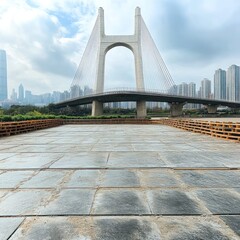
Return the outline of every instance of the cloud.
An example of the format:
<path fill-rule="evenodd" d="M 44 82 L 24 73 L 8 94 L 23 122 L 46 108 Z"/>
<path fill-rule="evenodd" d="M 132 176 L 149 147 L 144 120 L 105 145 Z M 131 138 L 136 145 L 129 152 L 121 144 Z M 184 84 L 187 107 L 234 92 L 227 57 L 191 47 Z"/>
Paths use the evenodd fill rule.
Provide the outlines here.
<path fill-rule="evenodd" d="M 105 28 L 107 34 L 132 34 L 134 30 L 134 13 L 136 6 L 141 7 L 142 16 L 176 83 L 182 82 L 199 81 L 204 77 L 211 78 L 218 67 L 226 68 L 232 64 L 240 65 L 239 53 L 240 31 L 240 17 L 239 13 L 240 5 L 239 0 L 222 0 L 220 4 L 218 0 L 203 0 L 199 1 L 185 0 L 147 0 L 116 0 L 112 1 L 106 0 L 51 0 L 47 1 L 37 0 L 1 0 L 0 15 L 0 47 L 6 50 L 8 58 L 8 69 L 9 89 L 16 87 L 21 83 L 34 92 L 50 92 L 54 90 L 60 90 L 69 89 L 71 83 L 96 19 L 98 7 L 103 7 L 105 11 Z M 117 50 L 113 49 L 111 60 L 106 68 L 108 78 L 116 79 L 116 86 L 123 78 L 130 79 L 133 75 L 134 69 L 122 65 L 121 61 L 127 62 L 133 67 L 133 60 L 128 54 L 118 57 Z"/>
<path fill-rule="evenodd" d="M 73 78 L 75 71 L 80 60 L 80 56 L 83 51 L 87 40 L 86 33 L 85 28 L 89 28 L 92 23 L 92 16 L 95 10 L 93 9 L 89 10 L 83 3 L 78 1 L 80 7 L 77 8 L 76 1 L 67 5 L 68 7 L 63 10 L 66 5 L 61 1 L 62 5 L 58 5 L 38 6 L 37 1 L 26 1 L 12 1 L 12 6 L 7 2 L 3 10 L 1 10 L 0 25 L 1 38 L 0 39 L 1 48 L 6 49 L 8 56 L 8 76 L 10 88 L 18 86 L 22 81 L 26 88 L 35 85 L 33 90 L 37 91 L 58 90 L 68 89 L 70 85 L 68 80 Z M 71 24 L 64 20 L 64 16 L 70 15 L 70 10 L 75 8 L 80 9 L 81 16 L 77 18 L 77 11 L 73 12 Z M 62 83 L 57 80 L 62 78 Z M 58 14 L 63 16 L 61 19 Z M 31 84 L 34 80 L 35 84 Z M 52 84 L 47 83 L 52 81 Z M 51 84 L 51 89 L 48 88 Z"/>

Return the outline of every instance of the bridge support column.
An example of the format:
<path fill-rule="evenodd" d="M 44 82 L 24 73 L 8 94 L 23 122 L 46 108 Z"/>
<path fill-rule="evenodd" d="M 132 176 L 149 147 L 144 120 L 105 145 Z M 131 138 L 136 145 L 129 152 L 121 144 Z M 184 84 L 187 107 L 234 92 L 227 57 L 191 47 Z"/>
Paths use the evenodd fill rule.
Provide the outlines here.
<path fill-rule="evenodd" d="M 93 101 L 92 104 L 92 116 L 98 116 L 103 114 L 103 103 L 98 101 Z"/>
<path fill-rule="evenodd" d="M 207 109 L 208 113 L 213 114 L 217 112 L 218 105 L 207 105 Z"/>
<path fill-rule="evenodd" d="M 136 106 L 137 104 L 137 118 L 145 118 L 147 115 L 146 102 L 144 101 L 137 101 Z"/>
<path fill-rule="evenodd" d="M 182 111 L 184 104 L 185 103 L 173 102 L 168 104 L 170 105 L 170 112 L 172 117 L 177 117 L 182 115 Z"/>

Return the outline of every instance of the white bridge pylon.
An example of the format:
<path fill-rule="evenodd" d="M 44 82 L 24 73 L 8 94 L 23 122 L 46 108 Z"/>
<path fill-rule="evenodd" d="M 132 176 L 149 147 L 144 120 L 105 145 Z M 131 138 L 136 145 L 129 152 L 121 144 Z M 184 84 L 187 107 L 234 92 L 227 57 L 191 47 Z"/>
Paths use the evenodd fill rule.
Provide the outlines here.
<path fill-rule="evenodd" d="M 76 86 L 83 87 L 88 86 L 92 84 L 94 94 L 95 93 L 104 93 L 105 63 L 106 55 L 111 48 L 122 46 L 131 50 L 134 56 L 136 83 L 136 91 L 145 91 L 146 87 L 146 83 L 145 79 L 149 78 L 153 82 L 157 85 L 159 90 L 169 90 L 174 84 L 170 74 L 143 20 L 141 16 L 141 11 L 138 6 L 135 10 L 135 30 L 133 35 L 105 35 L 104 16 L 104 12 L 103 8 L 99 8 L 98 16 L 86 48 L 71 86 L 72 89 Z M 144 117 L 147 115 L 146 108 L 146 101 L 139 101 L 137 104 L 137 117 Z M 94 101 L 92 105 L 92 116 L 101 115 L 103 112 L 103 103 Z M 89 81 L 95 81 L 92 83 Z"/>

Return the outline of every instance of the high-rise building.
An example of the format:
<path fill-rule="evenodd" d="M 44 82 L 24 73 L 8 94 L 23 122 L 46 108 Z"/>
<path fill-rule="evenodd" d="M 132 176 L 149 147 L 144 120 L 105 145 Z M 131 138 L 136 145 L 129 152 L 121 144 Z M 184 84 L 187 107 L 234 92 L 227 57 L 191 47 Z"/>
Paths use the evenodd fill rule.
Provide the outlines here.
<path fill-rule="evenodd" d="M 192 82 L 188 84 L 188 96 L 191 97 L 196 97 L 196 84 Z M 197 105 L 193 103 L 189 103 L 191 104 L 187 104 L 187 108 L 192 109 L 196 109 L 197 107 Z"/>
<path fill-rule="evenodd" d="M 226 71 L 221 69 L 219 69 L 215 71 L 214 78 L 214 99 L 218 99 L 219 100 L 224 99 L 222 100 L 226 99 Z"/>
<path fill-rule="evenodd" d="M 4 100 L 8 98 L 7 89 L 7 67 L 6 52 L 4 50 L 0 50 L 0 101 Z"/>
<path fill-rule="evenodd" d="M 76 98 L 80 96 L 80 86 L 78 85 L 74 85 L 72 86 L 71 86 L 70 90 L 70 94 L 71 98 Z"/>
<path fill-rule="evenodd" d="M 11 94 L 10 99 L 15 102 L 17 101 L 17 91 L 16 93 L 15 89 L 13 89 Z"/>
<path fill-rule="evenodd" d="M 191 97 L 196 97 L 196 84 L 192 82 L 188 84 L 188 96 Z"/>
<path fill-rule="evenodd" d="M 205 78 L 205 80 L 204 78 L 201 82 L 201 97 L 204 98 L 211 98 L 211 82 L 210 80 Z"/>
<path fill-rule="evenodd" d="M 227 73 L 226 86 L 227 100 L 234 101 L 240 101 L 240 67 L 235 65 L 233 65 L 228 68 Z"/>
<path fill-rule="evenodd" d="M 186 96 L 188 96 L 188 84 L 184 82 L 178 85 L 177 86 L 177 95 Z"/>
<path fill-rule="evenodd" d="M 25 92 L 25 100 L 27 104 L 33 104 L 32 94 L 31 91 L 27 90 Z"/>
<path fill-rule="evenodd" d="M 24 88 L 22 84 L 20 84 L 18 90 L 18 99 L 20 103 L 21 101 L 21 104 L 24 100 Z"/>

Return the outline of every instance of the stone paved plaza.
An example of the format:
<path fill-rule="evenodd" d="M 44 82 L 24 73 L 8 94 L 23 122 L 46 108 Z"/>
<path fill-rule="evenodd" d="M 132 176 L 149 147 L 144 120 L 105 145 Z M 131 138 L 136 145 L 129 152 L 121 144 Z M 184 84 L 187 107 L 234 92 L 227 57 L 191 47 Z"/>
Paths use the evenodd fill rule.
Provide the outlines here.
<path fill-rule="evenodd" d="M 58 127 L 0 139 L 0 239 L 25 240 L 63 239 L 78 240 L 125 240 L 132 239 L 136 240 L 175 239 L 181 240 L 190 239 L 224 240 L 231 239 L 240 239 L 240 144 L 160 125 L 66 125 Z"/>

